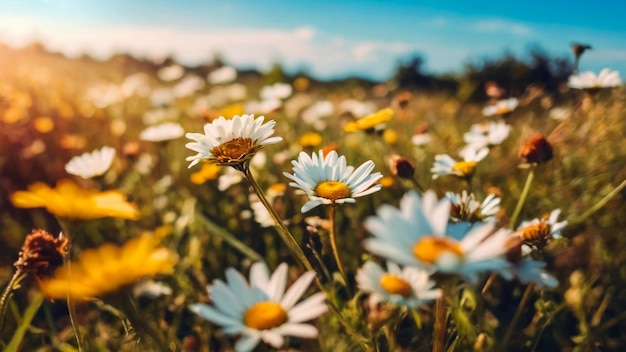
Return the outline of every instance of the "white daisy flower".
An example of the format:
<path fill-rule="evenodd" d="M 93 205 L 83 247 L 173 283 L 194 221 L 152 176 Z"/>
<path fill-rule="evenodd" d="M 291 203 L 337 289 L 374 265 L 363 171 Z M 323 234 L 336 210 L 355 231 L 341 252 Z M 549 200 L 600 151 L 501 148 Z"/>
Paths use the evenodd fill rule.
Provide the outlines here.
<path fill-rule="evenodd" d="M 382 186 L 376 182 L 383 177 L 381 173 L 370 174 L 375 166 L 371 160 L 364 163 L 356 169 L 352 166 L 347 165 L 345 156 L 339 157 L 335 150 L 324 156 L 322 149 L 318 154 L 313 153 L 310 157 L 305 151 L 300 153 L 297 161 L 292 161 L 294 174 L 284 172 L 283 175 L 293 181 L 288 185 L 302 190 L 309 196 L 309 200 L 302 206 L 301 211 L 306 212 L 322 204 L 347 203 L 355 203 L 355 198 L 365 196 L 380 190 Z"/>
<path fill-rule="evenodd" d="M 158 142 L 171 140 L 179 138 L 183 136 L 184 130 L 180 124 L 170 122 L 148 127 L 142 131 L 141 131 L 139 136 L 140 140 L 154 142 Z"/>
<path fill-rule="evenodd" d="M 500 115 L 505 115 L 512 112 L 517 108 L 519 102 L 517 98 L 510 98 L 508 99 L 498 100 L 496 103 L 485 107 L 483 110 L 483 115 L 487 116 Z"/>
<path fill-rule="evenodd" d="M 475 124 L 471 126 L 470 131 L 464 134 L 464 141 L 475 150 L 482 149 L 480 148 L 495 146 L 501 144 L 509 135 L 511 128 L 511 126 L 502 121 L 498 122 L 491 122 L 488 124 Z"/>
<path fill-rule="evenodd" d="M 235 80 L 237 76 L 237 72 L 235 68 L 230 66 L 223 66 L 213 71 L 208 75 L 207 80 L 212 84 L 222 84 L 229 83 Z"/>
<path fill-rule="evenodd" d="M 473 176 L 477 162 L 485 158 L 489 152 L 489 148 L 482 148 L 477 150 L 472 148 L 465 148 L 459 152 L 463 160 L 458 162 L 447 154 L 439 154 L 435 156 L 435 163 L 431 169 L 433 179 L 436 179 L 441 176 L 450 175 L 454 175 L 467 178 Z"/>
<path fill-rule="evenodd" d="M 471 224 L 466 222 L 449 224 L 450 201 L 446 199 L 438 200 L 433 191 L 427 191 L 422 198 L 412 190 L 401 199 L 399 209 L 388 205 L 383 205 L 378 209 L 377 216 L 369 217 L 364 224 L 366 229 L 375 236 L 365 240 L 365 248 L 374 254 L 403 265 L 412 266 L 461 276 L 471 283 L 475 283 L 480 273 L 488 271 L 501 272 L 510 265 L 504 258 L 511 231 L 506 229 L 495 230 L 493 222 Z"/>
<path fill-rule="evenodd" d="M 205 80 L 195 75 L 187 75 L 179 82 L 172 88 L 172 92 L 175 97 L 180 98 L 190 96 L 197 91 L 202 89 L 205 85 Z"/>
<path fill-rule="evenodd" d="M 223 174 L 218 177 L 218 191 L 224 191 L 234 185 L 243 182 L 243 174 L 240 172 L 232 168 L 226 168 Z"/>
<path fill-rule="evenodd" d="M 558 223 L 557 220 L 561 212 L 561 209 L 556 209 L 551 212 L 549 216 L 545 216 L 540 219 L 537 218 L 530 221 L 523 221 L 517 229 L 520 232 L 523 239 L 527 244 L 539 249 L 543 248 L 550 239 L 556 239 L 561 238 L 561 231 L 568 223 L 567 219 Z"/>
<path fill-rule="evenodd" d="M 214 306 L 203 304 L 193 304 L 189 306 L 190 310 L 204 318 L 223 327 L 224 333 L 230 335 L 241 335 L 235 345 L 235 350 L 239 352 L 252 351 L 260 341 L 266 342 L 275 348 L 281 348 L 284 344 L 284 336 L 291 336 L 303 338 L 316 338 L 318 334 L 317 327 L 303 322 L 316 318 L 327 311 L 324 292 L 314 294 L 298 304 L 298 301 L 309 286 L 315 276 L 315 271 L 305 272 L 286 292 L 287 274 L 288 268 L 286 262 L 280 265 L 270 277 L 267 266 L 263 263 L 256 263 L 251 266 L 249 284 L 242 274 L 232 268 L 225 270 L 226 282 L 219 280 L 214 280 L 209 292 Z"/>
<path fill-rule="evenodd" d="M 622 82 L 618 71 L 611 70 L 605 67 L 597 76 L 594 72 L 589 71 L 581 73 L 577 75 L 573 75 L 569 77 L 568 84 L 569 88 L 582 89 L 597 89 L 604 88 L 621 86 Z"/>
<path fill-rule="evenodd" d="M 416 146 L 423 146 L 430 143 L 433 139 L 431 134 L 427 132 L 425 133 L 418 133 L 413 135 L 411 139 L 412 144 Z"/>
<path fill-rule="evenodd" d="M 509 239 L 509 248 L 505 256 L 511 265 L 500 273 L 505 277 L 509 279 L 516 279 L 525 284 L 534 283 L 540 287 L 556 287 L 558 284 L 558 280 L 544 270 L 546 263 L 542 261 L 532 259 L 528 255 L 529 251 L 525 253 L 523 239 L 519 232 L 514 232 Z"/>
<path fill-rule="evenodd" d="M 241 115 L 228 119 L 221 117 L 204 126 L 204 134 L 198 133 L 187 133 L 186 137 L 195 141 L 185 144 L 187 148 L 199 153 L 185 159 L 190 162 L 189 169 L 203 159 L 222 165 L 237 166 L 249 161 L 257 151 L 266 145 L 282 142 L 282 137 L 270 137 L 274 132 L 275 121 L 270 121 L 264 124 L 264 116 L 255 119 L 254 115 Z"/>
<path fill-rule="evenodd" d="M 70 174 L 78 176 L 87 179 L 102 175 L 109 169 L 113 161 L 115 154 L 115 149 L 111 147 L 105 146 L 99 150 L 95 150 L 90 153 L 85 153 L 79 156 L 73 157 L 65 166 L 65 170 Z"/>
<path fill-rule="evenodd" d="M 284 83 L 276 83 L 270 86 L 264 86 L 260 91 L 260 96 L 263 100 L 267 101 L 276 100 L 282 100 L 287 98 L 291 95 L 293 90 L 290 84 Z"/>
<path fill-rule="evenodd" d="M 312 126 L 318 131 L 323 131 L 326 127 L 326 117 L 331 116 L 334 112 L 334 107 L 332 103 L 327 100 L 322 101 L 318 101 L 316 102 L 304 111 L 303 111 L 301 116 L 303 121 Z"/>
<path fill-rule="evenodd" d="M 451 211 L 450 215 L 453 221 L 466 221 L 470 222 L 494 220 L 496 213 L 499 212 L 501 199 L 493 194 L 488 195 L 480 204 L 475 198 L 475 195 L 464 190 L 461 194 L 456 194 L 452 192 L 448 192 L 444 195 L 451 201 Z"/>
<path fill-rule="evenodd" d="M 534 283 L 540 287 L 548 287 L 553 288 L 558 286 L 558 280 L 543 269 L 546 265 L 545 262 L 527 258 L 523 258 L 519 263 L 513 263 L 513 265 L 507 269 L 503 275 L 507 276 L 507 273 L 521 282 L 525 284 Z"/>
<path fill-rule="evenodd" d="M 157 76 L 162 80 L 167 82 L 176 80 L 183 76 L 185 69 L 181 66 L 177 64 L 172 64 L 172 65 L 160 68 L 157 72 Z"/>
<path fill-rule="evenodd" d="M 372 261 L 368 261 L 358 270 L 355 278 L 359 289 L 365 292 L 371 293 L 370 298 L 373 304 L 381 302 L 388 302 L 395 305 L 404 306 L 414 309 L 440 297 L 441 293 L 441 289 L 433 289 L 435 282 L 431 280 L 429 273 L 425 270 L 413 267 L 400 268 L 397 264 L 391 262 L 387 262 L 387 272 L 378 264 Z"/>

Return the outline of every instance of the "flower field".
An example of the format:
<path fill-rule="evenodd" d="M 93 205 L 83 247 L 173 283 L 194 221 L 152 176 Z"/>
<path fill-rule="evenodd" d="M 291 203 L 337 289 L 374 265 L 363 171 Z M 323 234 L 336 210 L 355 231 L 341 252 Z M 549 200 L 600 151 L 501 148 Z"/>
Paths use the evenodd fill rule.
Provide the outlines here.
<path fill-rule="evenodd" d="M 72 60 L 36 45 L 16 50 L 0 45 L 0 346 L 3 351 L 622 351 L 626 346 L 626 255 L 626 90 L 617 71 L 575 73 L 550 87 L 537 81 L 521 86 L 511 76 L 483 79 L 475 72 L 451 78 L 453 89 L 406 84 L 406 75 L 381 82 L 353 79 L 325 82 L 303 75 L 238 70 L 218 61 L 190 68 L 170 59 L 156 63 L 121 54 L 103 62 L 85 56 Z"/>

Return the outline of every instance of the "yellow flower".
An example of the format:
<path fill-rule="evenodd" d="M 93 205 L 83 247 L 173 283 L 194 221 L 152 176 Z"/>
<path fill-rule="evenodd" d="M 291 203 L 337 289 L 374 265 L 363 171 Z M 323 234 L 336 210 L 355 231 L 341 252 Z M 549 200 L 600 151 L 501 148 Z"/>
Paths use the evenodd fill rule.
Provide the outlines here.
<path fill-rule="evenodd" d="M 17 191 L 11 197 L 12 204 L 20 208 L 36 208 L 43 207 L 59 219 L 74 220 L 88 220 L 106 217 L 112 217 L 135 220 L 139 215 L 136 205 L 127 201 L 125 196 L 121 191 L 113 190 L 101 192 L 94 189 L 82 189 L 71 180 L 65 179 L 57 182 L 56 188 L 52 188 L 46 184 L 39 182 L 30 185 L 27 191 Z"/>
<path fill-rule="evenodd" d="M 44 116 L 40 116 L 42 117 L 37 117 L 34 121 L 34 126 L 37 131 L 41 133 L 47 133 L 51 132 L 54 128 L 54 122 L 50 117 Z"/>
<path fill-rule="evenodd" d="M 387 129 L 383 132 L 383 138 L 386 143 L 390 145 L 393 145 L 397 143 L 399 138 L 398 135 L 398 133 L 393 130 Z"/>
<path fill-rule="evenodd" d="M 212 163 L 204 163 L 201 169 L 197 172 L 192 173 L 190 177 L 192 183 L 200 185 L 205 183 L 207 181 L 216 179 L 222 167 L 216 164 Z"/>
<path fill-rule="evenodd" d="M 355 121 L 349 123 L 344 126 L 344 130 L 347 132 L 363 131 L 375 129 L 378 127 L 384 127 L 385 123 L 393 118 L 394 114 L 394 110 L 390 108 L 386 108 L 378 111 L 373 114 L 363 117 Z"/>
<path fill-rule="evenodd" d="M 322 142 L 322 137 L 320 134 L 315 132 L 310 132 L 312 133 L 306 133 L 301 136 L 298 141 L 300 145 L 304 148 L 311 147 L 315 147 L 319 146 Z"/>
<path fill-rule="evenodd" d="M 43 280 L 40 285 L 40 289 L 43 295 L 50 298 L 64 298 L 68 296 L 80 300 L 84 300 L 112 292 L 136 282 L 145 277 L 160 274 L 172 274 L 174 266 L 178 260 L 178 256 L 168 248 L 158 246 L 157 238 L 150 236 L 143 236 L 129 241 L 121 247 L 108 243 L 103 245 L 96 249 L 89 249 L 84 251 L 78 261 L 69 264 L 58 269 L 52 278 Z"/>
<path fill-rule="evenodd" d="M 229 105 L 219 110 L 218 114 L 219 116 L 223 116 L 227 119 L 231 119 L 235 116 L 242 115 L 245 113 L 245 109 L 243 105 L 239 103 Z"/>

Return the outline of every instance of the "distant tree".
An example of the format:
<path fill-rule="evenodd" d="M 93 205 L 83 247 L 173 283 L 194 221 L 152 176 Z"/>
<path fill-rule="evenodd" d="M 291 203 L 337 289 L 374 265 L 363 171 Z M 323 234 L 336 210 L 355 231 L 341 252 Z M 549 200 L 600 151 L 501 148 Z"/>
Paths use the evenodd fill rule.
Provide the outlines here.
<path fill-rule="evenodd" d="M 395 70 L 394 79 L 399 89 L 417 88 L 420 87 L 424 88 L 430 86 L 431 82 L 431 78 L 422 71 L 425 60 L 421 54 L 416 54 L 404 62 L 400 62 Z"/>
<path fill-rule="evenodd" d="M 275 62 L 272 66 L 271 68 L 265 75 L 266 84 L 272 84 L 281 82 L 285 82 L 287 78 L 287 76 L 281 64 L 277 62 Z"/>

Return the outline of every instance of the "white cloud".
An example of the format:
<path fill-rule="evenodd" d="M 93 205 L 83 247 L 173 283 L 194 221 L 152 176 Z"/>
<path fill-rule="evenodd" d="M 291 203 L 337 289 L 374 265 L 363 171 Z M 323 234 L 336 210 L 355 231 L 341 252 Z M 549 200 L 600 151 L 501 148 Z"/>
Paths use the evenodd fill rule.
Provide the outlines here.
<path fill-rule="evenodd" d="M 520 36 L 528 36 L 532 34 L 533 30 L 529 26 L 519 23 L 506 20 L 498 19 L 491 19 L 487 20 L 479 20 L 475 22 L 473 26 L 473 30 L 480 32 L 499 32 L 508 33 Z"/>
<path fill-rule="evenodd" d="M 254 66 L 265 70 L 273 63 L 278 61 L 291 68 L 306 66 L 312 69 L 313 73 L 325 76 L 355 71 L 368 72 L 378 77 L 388 74 L 394 62 L 391 56 L 395 56 L 415 50 L 415 46 L 405 43 L 348 40 L 317 33 L 313 28 L 305 26 L 293 29 L 233 29 L 226 31 L 211 30 L 191 31 L 170 27 L 130 25 L 113 25 L 95 24 L 88 26 L 81 26 L 74 23 L 62 23 L 32 16 L 0 15 L 0 38 L 12 45 L 22 45 L 34 40 L 39 40 L 52 50 L 59 51 L 70 56 L 77 56 L 86 53 L 101 58 L 106 58 L 117 52 L 128 52 L 134 55 L 158 60 L 171 54 L 183 63 L 199 63 L 210 58 L 214 53 L 219 53 L 231 64 L 238 66 Z M 374 63 L 378 64 L 374 70 L 366 69 Z"/>

